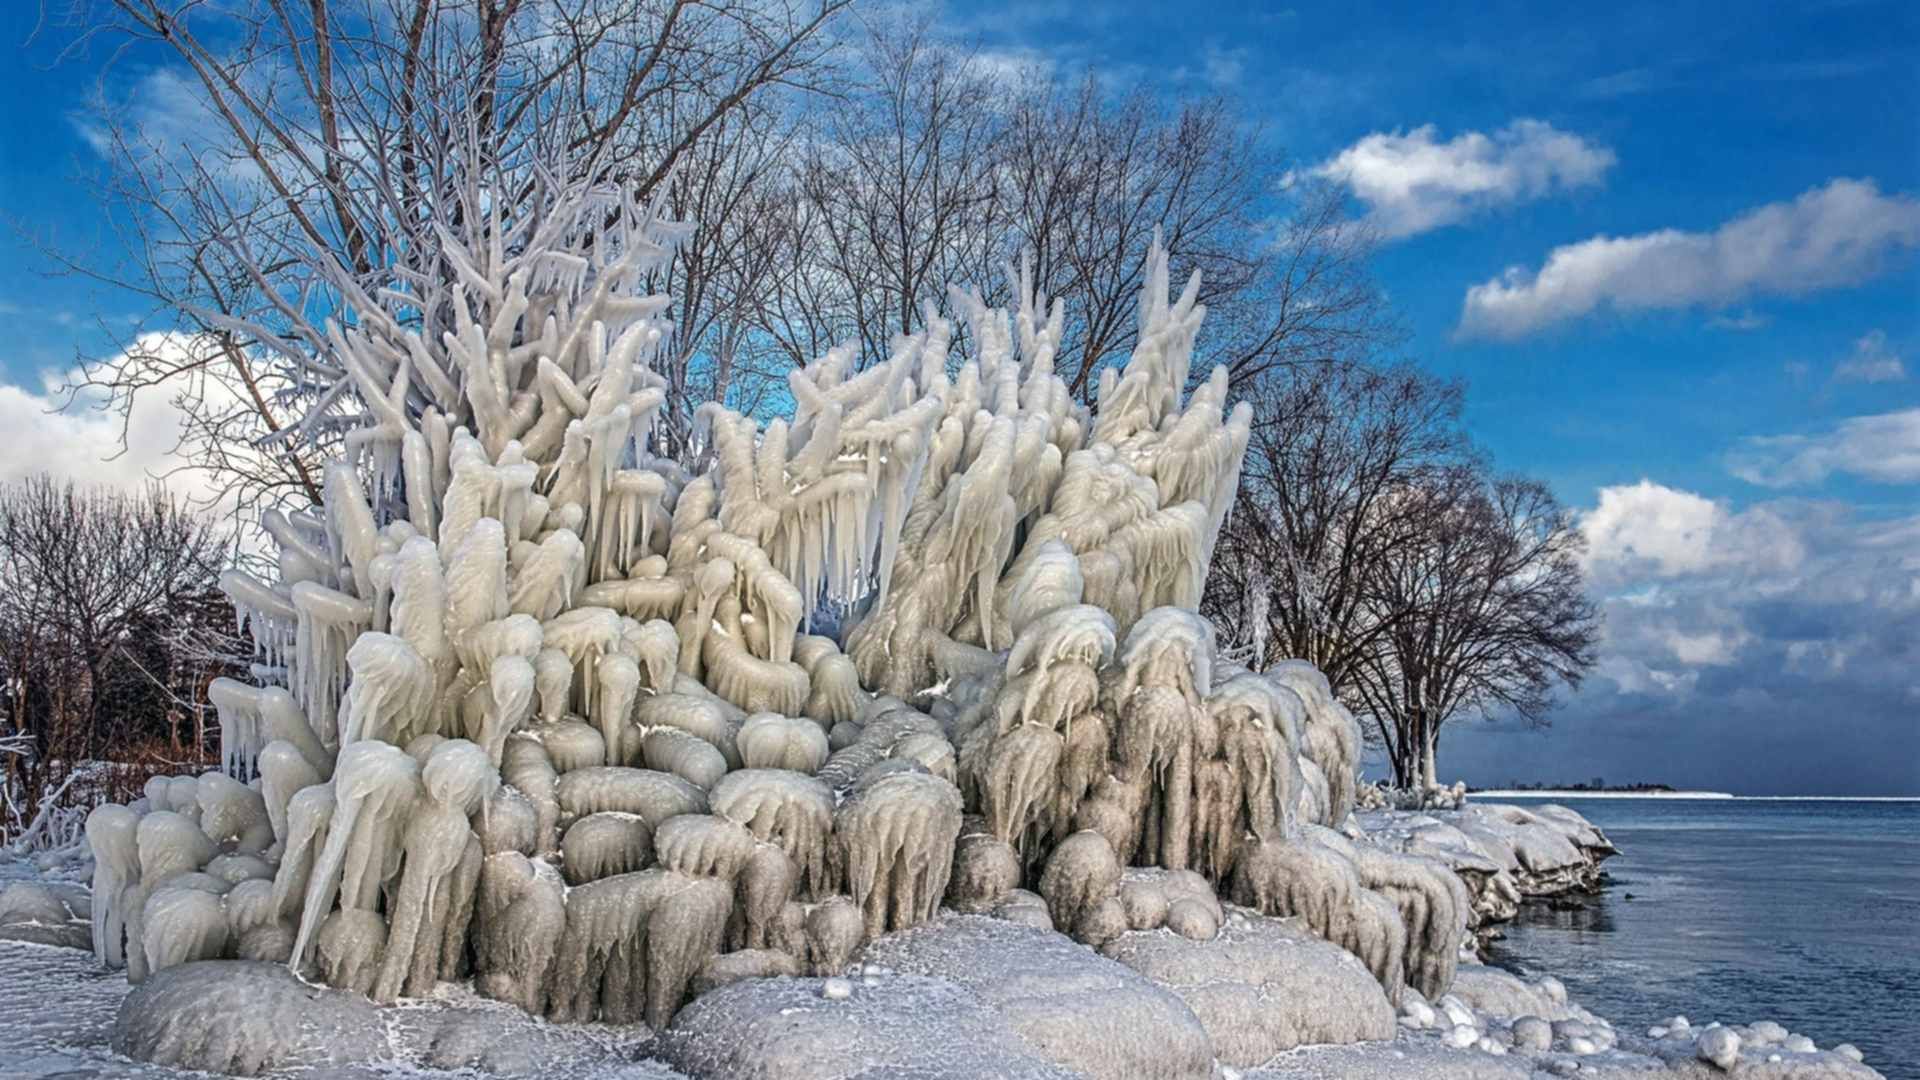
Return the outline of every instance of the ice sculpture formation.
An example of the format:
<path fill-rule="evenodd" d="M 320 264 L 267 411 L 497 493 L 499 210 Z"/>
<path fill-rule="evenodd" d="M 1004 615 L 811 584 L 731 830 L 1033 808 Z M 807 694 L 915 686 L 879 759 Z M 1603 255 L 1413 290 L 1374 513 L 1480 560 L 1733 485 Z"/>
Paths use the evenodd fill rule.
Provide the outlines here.
<path fill-rule="evenodd" d="M 634 204 L 568 188 L 530 219 L 504 225 L 475 199 L 471 237 L 442 236 L 454 286 L 425 295 L 352 295 L 353 325 L 332 328 L 333 411 L 353 407 L 347 457 L 326 469 L 323 506 L 264 520 L 280 556 L 272 582 L 234 570 L 224 582 L 256 647 L 261 686 L 216 682 L 224 771 L 151 783 L 143 800 L 92 814 L 97 957 L 138 981 L 165 965 L 224 955 L 284 961 L 300 973 L 389 1002 L 452 978 L 553 1019 L 666 1022 L 691 991 L 752 973 L 840 973 L 867 939 L 926 921 L 944 904 L 1050 924 L 1090 944 L 1159 925 L 1203 939 L 1221 926 L 1220 890 L 1271 915 L 1295 915 L 1365 959 L 1386 986 L 1445 991 L 1468 905 L 1444 868 L 1354 845 L 1335 830 L 1353 808 L 1357 727 L 1309 666 L 1244 672 L 1216 656 L 1212 627 L 1192 611 L 1235 487 L 1251 418 L 1218 369 L 1187 393 L 1200 306 L 1197 274 L 1176 297 L 1156 238 L 1132 358 L 1101 376 L 1096 417 L 1076 405 L 1054 370 L 1065 315 L 1020 274 L 1014 312 L 953 293 L 973 353 L 954 355 L 955 326 L 937 312 L 870 366 L 841 348 L 790 374 L 793 414 L 764 424 L 713 402 L 699 408 L 689 460 L 657 457 L 651 439 L 666 387 L 648 365 L 670 333 L 666 301 L 637 286 L 687 231 Z M 436 338 L 401 316 L 407 310 L 445 328 Z"/>

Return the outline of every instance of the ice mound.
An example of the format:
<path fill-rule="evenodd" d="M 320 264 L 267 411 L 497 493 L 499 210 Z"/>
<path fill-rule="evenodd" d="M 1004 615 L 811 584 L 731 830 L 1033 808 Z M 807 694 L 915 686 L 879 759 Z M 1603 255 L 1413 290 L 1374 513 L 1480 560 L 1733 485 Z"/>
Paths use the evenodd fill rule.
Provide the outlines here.
<path fill-rule="evenodd" d="M 1198 942 L 1164 930 L 1126 933 L 1102 947 L 1103 953 L 1179 996 L 1197 1015 L 1211 1037 L 1220 1062 L 1236 1066 L 1254 1066 L 1301 1044 L 1341 1043 L 1392 1038 L 1395 1028 L 1395 1012 L 1383 989 L 1356 957 L 1310 933 L 1295 920 L 1271 919 L 1232 909 L 1216 939 Z"/>
<path fill-rule="evenodd" d="M 308 985 L 279 964 L 240 960 L 212 960 L 176 965 L 159 972 L 134 989 L 121 1005 L 113 1035 L 113 1050 L 136 1060 L 187 1069 L 248 1076 L 286 1067 L 317 1067 L 365 1062 L 387 1054 L 386 1030 L 378 1008 L 359 995 Z"/>
<path fill-rule="evenodd" d="M 985 916 L 947 915 L 932 923 L 876 940 L 865 951 L 864 962 L 898 973 L 946 978 L 998 1013 L 1036 1055 L 1083 1075 L 1107 1080 L 1206 1080 L 1211 1074 L 1215 1050 L 1208 1031 L 1178 995 L 1056 933 Z"/>
<path fill-rule="evenodd" d="M 713 990 L 682 1010 L 649 1047 L 649 1055 L 698 1080 L 851 1080 L 855 1078 L 910 1077 L 919 1080 L 965 1080 L 987 1076 L 1016 1080 L 1067 1080 L 1078 1075 L 1037 1055 L 1003 1017 L 962 987 L 944 979 L 910 975 L 892 975 L 873 978 L 784 978 L 743 980 Z"/>
<path fill-rule="evenodd" d="M 90 920 L 91 905 L 89 896 L 84 889 L 62 883 L 43 883 L 22 881 L 10 884 L 0 891 L 0 939 L 35 944 L 89 950 L 93 947 Z"/>

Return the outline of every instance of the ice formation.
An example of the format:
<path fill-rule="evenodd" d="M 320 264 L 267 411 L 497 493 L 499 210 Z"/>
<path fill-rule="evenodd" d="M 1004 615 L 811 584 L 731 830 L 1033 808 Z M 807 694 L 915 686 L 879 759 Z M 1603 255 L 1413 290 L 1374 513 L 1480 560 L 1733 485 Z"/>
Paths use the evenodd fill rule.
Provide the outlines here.
<path fill-rule="evenodd" d="M 1013 312 L 953 293 L 964 332 L 935 310 L 885 358 L 837 349 L 791 374 L 792 415 L 764 422 L 712 402 L 698 409 L 694 447 L 681 461 L 659 456 L 652 440 L 666 385 L 648 366 L 670 334 L 667 299 L 637 291 L 687 229 L 630 202 L 568 188 L 528 219 L 504 225 L 475 202 L 468 235 L 442 236 L 454 288 L 363 299 L 331 339 L 349 419 L 348 456 L 326 470 L 323 506 L 265 519 L 280 553 L 273 581 L 234 571 L 224 581 L 256 646 L 261 687 L 224 680 L 211 687 L 225 746 L 222 772 L 155 783 L 143 806 L 94 812 L 96 955 L 139 982 L 164 967 L 219 956 L 266 960 L 384 1002 L 469 976 L 481 992 L 557 1020 L 667 1023 L 689 994 L 758 972 L 840 976 L 866 940 L 931 921 L 942 905 L 1058 929 L 1092 945 L 1162 925 L 1193 941 L 1221 932 L 1223 891 L 1266 914 L 1295 915 L 1364 962 L 1387 991 L 1446 992 L 1470 903 L 1444 867 L 1354 844 L 1336 831 L 1354 805 L 1358 728 L 1310 666 L 1245 672 L 1217 655 L 1212 627 L 1194 611 L 1249 437 L 1250 408 L 1228 405 L 1227 373 L 1191 374 L 1199 278 L 1172 292 L 1165 249 L 1152 247 L 1132 357 L 1104 372 L 1090 413 L 1054 373 L 1065 313 L 1019 275 Z"/>

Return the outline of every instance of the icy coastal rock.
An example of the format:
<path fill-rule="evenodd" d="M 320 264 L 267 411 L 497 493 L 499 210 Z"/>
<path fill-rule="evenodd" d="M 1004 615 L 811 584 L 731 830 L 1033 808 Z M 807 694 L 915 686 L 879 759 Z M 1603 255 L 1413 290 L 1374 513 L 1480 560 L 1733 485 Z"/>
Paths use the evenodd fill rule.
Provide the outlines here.
<path fill-rule="evenodd" d="M 134 1059 L 186 1069 L 249 1076 L 276 1069 L 362 1063 L 386 1054 L 386 1032 L 379 1010 L 363 996 L 304 984 L 282 965 L 248 961 L 205 961 L 168 967 L 136 987 L 123 1003 L 114 1034 L 113 1050 Z"/>
<path fill-rule="evenodd" d="M 92 949 L 91 900 L 85 888 L 64 883 L 19 881 L 0 888 L 0 940 L 82 949 Z"/>
<path fill-rule="evenodd" d="M 1220 1062 L 1239 1067 L 1259 1065 L 1282 1051 L 1304 1044 L 1341 1043 L 1392 1038 L 1396 1012 L 1381 987 L 1357 958 L 1310 933 L 1295 920 L 1269 919 L 1231 909 L 1219 934 L 1211 940 L 1197 941 L 1164 931 L 1131 931 L 1103 945 L 1102 953 L 1179 996 L 1203 1024 Z"/>
<path fill-rule="evenodd" d="M 685 1073 L 706 1080 L 879 1080 L 884 1077 L 911 1077 L 920 1080 L 988 1076 L 1020 1080 L 1067 1080 L 1081 1074 L 1054 1064 L 1034 1051 L 1000 1014 L 951 981 L 924 976 L 895 975 L 871 987 L 857 981 L 846 982 L 843 994 L 823 994 L 824 978 L 746 980 L 724 986 L 693 1001 L 647 1048 L 650 1055 Z"/>
<path fill-rule="evenodd" d="M 1357 811 L 1352 820 L 1371 843 L 1383 848 L 1436 860 L 1448 866 L 1465 884 L 1471 897 L 1470 925 L 1478 932 L 1515 917 L 1522 900 L 1532 897 L 1551 897 L 1599 886 L 1601 863 L 1617 851 L 1601 831 L 1567 808 L 1555 805 L 1522 807 L 1505 804 L 1464 802 L 1452 809 L 1404 810 L 1373 809 Z"/>
<path fill-rule="evenodd" d="M 1188 1007 L 1177 988 L 1168 988 L 1054 933 L 987 917 L 948 915 L 926 925 L 877 940 L 866 949 L 863 960 L 901 974 L 945 978 L 999 1014 L 1037 1056 L 1080 1074 L 1105 1080 L 1208 1078 L 1216 1051 L 1209 1028 Z M 879 989 L 884 991 L 893 975 L 880 977 Z"/>

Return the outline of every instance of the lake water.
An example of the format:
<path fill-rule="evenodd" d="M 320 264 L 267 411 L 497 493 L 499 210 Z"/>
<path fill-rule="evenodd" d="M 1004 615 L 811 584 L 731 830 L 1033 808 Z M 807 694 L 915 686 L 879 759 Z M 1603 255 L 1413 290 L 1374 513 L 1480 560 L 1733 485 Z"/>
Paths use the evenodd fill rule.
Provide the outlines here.
<path fill-rule="evenodd" d="M 1492 962 L 1529 976 L 1554 974 L 1590 1009 L 1637 1031 L 1679 1012 L 1695 1023 L 1774 1020 L 1824 1046 L 1852 1041 L 1889 1080 L 1920 1080 L 1920 802 L 1556 798 L 1602 828 L 1623 852 L 1605 864 L 1613 881 L 1603 894 L 1570 911 L 1529 903 L 1493 949 Z M 1502 797 L 1490 800 L 1526 805 L 1539 800 Z"/>

